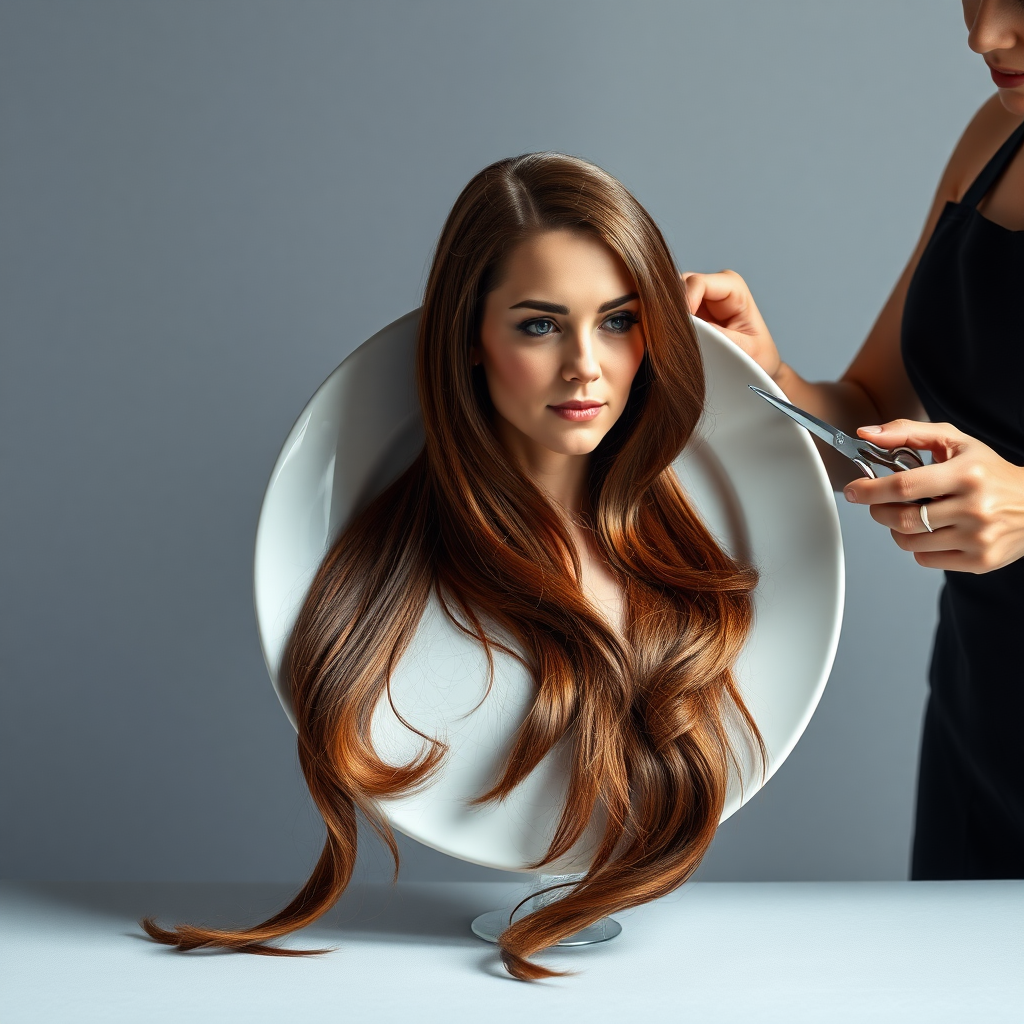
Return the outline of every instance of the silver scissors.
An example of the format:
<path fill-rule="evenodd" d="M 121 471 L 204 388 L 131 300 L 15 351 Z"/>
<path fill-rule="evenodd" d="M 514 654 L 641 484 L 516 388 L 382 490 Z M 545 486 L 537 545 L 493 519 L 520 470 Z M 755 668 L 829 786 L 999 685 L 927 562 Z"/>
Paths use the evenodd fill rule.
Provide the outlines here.
<path fill-rule="evenodd" d="M 924 463 L 920 455 L 916 450 L 906 447 L 886 449 L 860 438 L 851 436 L 807 412 L 752 385 L 748 385 L 753 392 L 787 415 L 814 435 L 851 460 L 865 476 L 874 479 L 878 478 L 873 465 L 883 466 L 895 471 L 904 471 L 923 467 Z M 929 503 L 930 499 L 918 499 L 917 504 Z"/>

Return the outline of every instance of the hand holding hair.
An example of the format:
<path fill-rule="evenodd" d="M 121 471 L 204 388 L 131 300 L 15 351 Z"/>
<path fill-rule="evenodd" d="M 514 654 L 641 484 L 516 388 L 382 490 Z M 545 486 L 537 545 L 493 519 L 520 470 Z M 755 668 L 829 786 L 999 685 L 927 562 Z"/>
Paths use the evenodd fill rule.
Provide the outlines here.
<path fill-rule="evenodd" d="M 684 284 L 691 313 L 716 327 L 764 369 L 772 378 L 776 378 L 782 365 L 780 354 L 751 293 L 750 289 L 743 277 L 730 269 L 710 274 L 686 272 L 681 275 Z"/>
<path fill-rule="evenodd" d="M 896 419 L 881 426 L 859 427 L 858 434 L 886 448 L 905 446 L 933 452 L 934 464 L 876 479 L 857 479 L 843 489 L 848 501 L 870 505 L 871 518 L 889 528 L 898 547 L 911 552 L 918 564 L 926 567 L 979 574 L 996 570 L 1024 556 L 1024 469 L 1000 457 L 993 449 L 949 424 Z M 927 506 L 927 523 L 921 519 L 921 506 L 907 503 L 924 498 L 933 499 Z"/>

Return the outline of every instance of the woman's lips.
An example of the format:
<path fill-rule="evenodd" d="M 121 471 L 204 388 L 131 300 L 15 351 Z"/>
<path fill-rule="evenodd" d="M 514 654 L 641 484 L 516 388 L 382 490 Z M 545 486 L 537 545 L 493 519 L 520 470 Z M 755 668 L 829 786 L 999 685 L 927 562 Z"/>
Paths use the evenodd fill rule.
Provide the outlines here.
<path fill-rule="evenodd" d="M 598 416 L 604 404 L 594 401 L 573 401 L 548 406 L 555 414 L 567 420 L 578 422 L 592 420 Z"/>
<path fill-rule="evenodd" d="M 1024 71 L 1019 71 L 1008 69 L 998 69 L 989 65 L 991 76 L 995 84 L 1000 88 L 1014 88 L 1018 86 L 1024 85 Z"/>

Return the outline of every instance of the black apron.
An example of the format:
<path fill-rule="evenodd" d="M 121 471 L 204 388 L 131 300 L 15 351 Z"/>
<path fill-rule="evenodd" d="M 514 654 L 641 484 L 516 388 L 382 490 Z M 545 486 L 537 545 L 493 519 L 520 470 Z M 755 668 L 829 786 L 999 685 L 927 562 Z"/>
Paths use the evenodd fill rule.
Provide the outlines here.
<path fill-rule="evenodd" d="M 919 879 L 1024 878 L 1024 562 L 1024 557 L 998 570 L 981 575 L 946 571 L 929 677 L 930 690 L 921 748 L 911 877 Z M 1010 463 L 1024 467 L 1024 231 L 1010 231 L 986 219 L 975 209 L 1024 141 L 1023 123 L 993 157 L 959 203 L 947 202 L 911 281 L 903 315 L 901 345 L 906 371 L 932 421 L 946 421 L 989 446 Z"/>

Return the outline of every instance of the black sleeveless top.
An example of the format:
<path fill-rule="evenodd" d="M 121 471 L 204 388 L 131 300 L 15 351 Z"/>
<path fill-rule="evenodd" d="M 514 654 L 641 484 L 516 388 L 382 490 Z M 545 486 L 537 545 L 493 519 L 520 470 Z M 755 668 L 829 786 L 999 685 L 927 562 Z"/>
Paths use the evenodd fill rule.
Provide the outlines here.
<path fill-rule="evenodd" d="M 1024 557 L 998 570 L 978 575 L 947 570 L 929 676 L 930 692 L 921 751 L 912 871 L 914 879 L 1024 878 L 1024 562 Z M 1024 141 L 1023 123 L 997 152 L 959 203 L 947 203 L 921 258 L 908 290 L 902 325 L 902 354 L 907 373 L 932 421 L 946 421 L 988 445 L 1009 462 L 1024 467 L 1024 231 L 1011 231 L 988 220 L 975 209 Z"/>

